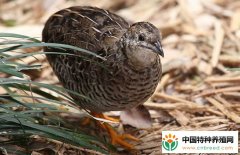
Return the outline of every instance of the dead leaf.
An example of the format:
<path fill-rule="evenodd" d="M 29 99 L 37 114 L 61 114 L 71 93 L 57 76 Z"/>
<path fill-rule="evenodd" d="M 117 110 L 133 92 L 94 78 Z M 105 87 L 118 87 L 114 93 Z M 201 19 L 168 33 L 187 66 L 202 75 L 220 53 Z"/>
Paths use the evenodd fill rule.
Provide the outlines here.
<path fill-rule="evenodd" d="M 133 108 L 129 110 L 122 111 L 120 115 L 120 119 L 124 125 L 130 125 L 137 128 L 150 128 L 152 126 L 152 122 L 150 114 L 148 110 L 142 105 L 139 106 L 135 108 Z"/>

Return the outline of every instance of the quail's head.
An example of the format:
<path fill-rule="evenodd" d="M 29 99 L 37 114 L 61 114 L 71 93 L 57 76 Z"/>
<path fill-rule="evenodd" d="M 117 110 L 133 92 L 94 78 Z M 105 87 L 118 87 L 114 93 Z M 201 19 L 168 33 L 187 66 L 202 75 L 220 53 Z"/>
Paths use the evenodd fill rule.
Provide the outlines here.
<path fill-rule="evenodd" d="M 159 55 L 164 56 L 164 55 L 161 44 L 161 38 L 159 30 L 152 24 L 147 22 L 139 22 L 130 26 L 129 28 L 122 37 L 121 42 L 122 40 L 122 47 L 124 50 L 128 60 L 131 64 L 140 69 L 147 67 L 151 67 L 159 59 Z"/>

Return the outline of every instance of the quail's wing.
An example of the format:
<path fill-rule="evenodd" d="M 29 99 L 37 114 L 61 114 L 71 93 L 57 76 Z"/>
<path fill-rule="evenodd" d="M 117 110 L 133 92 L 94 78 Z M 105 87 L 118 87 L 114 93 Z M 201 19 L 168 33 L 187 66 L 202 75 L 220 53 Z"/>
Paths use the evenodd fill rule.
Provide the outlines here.
<path fill-rule="evenodd" d="M 126 31 L 129 26 L 127 22 L 120 17 L 105 10 L 100 9 L 91 7 L 72 7 L 60 11 L 51 16 L 45 25 L 42 35 L 44 41 L 42 42 L 67 44 L 75 46 L 100 54 L 107 52 L 111 45 L 120 38 L 122 34 Z M 102 68 L 98 66 L 90 61 L 84 61 L 80 58 L 76 56 L 47 54 L 47 57 L 55 73 L 63 84 L 65 88 L 84 94 L 87 92 L 89 93 L 88 86 L 96 83 L 95 80 L 100 80 L 100 78 L 105 78 L 102 76 Z M 44 48 L 44 52 L 57 52 L 61 49 L 48 48 Z M 78 51 L 67 50 L 68 53 L 72 53 L 76 55 L 84 56 L 84 54 Z M 108 52 L 108 54 L 102 54 L 104 55 L 112 54 Z M 108 51 L 114 52 L 114 50 L 110 50 Z"/>

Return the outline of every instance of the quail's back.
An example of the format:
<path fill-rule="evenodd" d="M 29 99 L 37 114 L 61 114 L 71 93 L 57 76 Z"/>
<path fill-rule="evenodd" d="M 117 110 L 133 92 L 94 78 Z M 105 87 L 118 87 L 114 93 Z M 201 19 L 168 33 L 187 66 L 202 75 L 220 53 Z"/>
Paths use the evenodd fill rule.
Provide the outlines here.
<path fill-rule="evenodd" d="M 45 25 L 42 35 L 43 42 L 67 44 L 79 47 L 95 53 L 105 58 L 105 60 L 100 59 L 91 55 L 85 54 L 78 51 L 71 50 L 67 50 L 68 55 L 64 54 L 46 54 L 49 62 L 57 76 L 65 88 L 86 96 L 86 98 L 70 93 L 70 96 L 83 108 L 98 112 L 129 109 L 145 102 L 153 93 L 161 77 L 161 66 L 160 57 L 163 53 L 160 42 L 160 35 L 158 29 L 148 22 L 141 22 L 130 25 L 122 18 L 105 10 L 93 7 L 82 7 L 78 6 L 61 10 L 50 17 Z M 61 52 L 61 49 L 56 49 L 47 47 L 43 49 L 46 52 Z"/>

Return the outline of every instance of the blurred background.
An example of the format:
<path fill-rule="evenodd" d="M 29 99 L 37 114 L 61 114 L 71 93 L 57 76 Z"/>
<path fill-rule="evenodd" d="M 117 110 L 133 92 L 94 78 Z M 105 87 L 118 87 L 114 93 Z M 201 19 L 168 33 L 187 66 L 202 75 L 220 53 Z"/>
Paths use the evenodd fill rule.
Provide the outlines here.
<path fill-rule="evenodd" d="M 240 0 L 129 0 L 23 0 L 0 0 L 0 32 L 5 32 L 22 34 L 41 39 L 41 32 L 46 21 L 52 14 L 61 9 L 72 6 L 80 5 L 94 6 L 107 9 L 123 17 L 131 23 L 139 21 L 146 21 L 150 22 L 160 29 L 162 36 L 162 40 L 165 56 L 162 60 L 163 66 L 163 76 L 154 95 L 144 105 L 150 110 L 151 116 L 154 121 L 152 129 L 146 130 L 139 130 L 140 133 L 139 138 L 143 141 L 134 144 L 141 154 L 160 154 L 161 140 L 161 130 L 240 130 L 240 71 Z M 46 61 L 44 56 L 40 56 L 37 61 L 33 58 L 27 58 L 22 61 L 31 64 L 40 63 L 44 66 L 41 70 L 31 71 L 29 74 L 32 80 L 54 84 L 59 83 Z M 36 51 L 41 49 L 30 48 L 32 49 L 24 49 L 28 52 Z M 119 115 L 113 113 L 110 115 Z"/>

